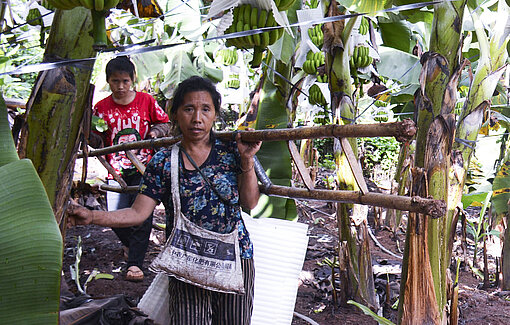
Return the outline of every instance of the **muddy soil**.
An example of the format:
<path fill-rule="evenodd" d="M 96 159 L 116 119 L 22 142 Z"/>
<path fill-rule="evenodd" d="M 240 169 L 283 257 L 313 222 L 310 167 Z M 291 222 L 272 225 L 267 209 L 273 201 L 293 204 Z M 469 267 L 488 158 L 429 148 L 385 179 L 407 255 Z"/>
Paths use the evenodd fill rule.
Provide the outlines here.
<path fill-rule="evenodd" d="M 326 259 L 334 260 L 338 239 L 336 220 L 332 204 L 320 202 L 306 202 L 298 201 L 299 221 L 309 225 L 309 240 L 308 249 L 301 276 L 292 324 L 311 324 L 302 318 L 306 317 L 321 325 L 334 324 L 378 324 L 371 317 L 364 315 L 356 306 L 340 306 L 335 296 L 331 279 L 331 267 L 325 264 Z M 86 291 L 93 298 L 104 298 L 119 294 L 125 295 L 135 302 L 140 299 L 154 278 L 154 274 L 146 270 L 144 281 L 136 283 L 125 281 L 125 260 L 121 244 L 111 229 L 97 226 L 80 226 L 69 229 L 66 233 L 64 263 L 64 279 L 70 291 L 77 293 L 76 283 L 71 278 L 69 266 L 75 262 L 75 249 L 79 235 L 82 241 L 83 253 L 79 266 L 82 286 L 90 273 L 95 269 L 114 276 L 113 280 L 104 279 L 94 280 L 88 283 Z M 398 298 L 400 274 L 400 259 L 383 251 L 383 248 L 401 256 L 405 235 L 401 229 L 395 234 L 383 227 L 376 227 L 373 208 L 369 215 L 370 228 L 378 242 L 370 241 L 374 270 L 381 270 L 375 278 L 375 284 L 385 317 L 395 322 L 397 313 L 392 307 Z M 460 271 L 459 290 L 459 324 L 510 324 L 510 303 L 494 285 L 485 290 L 481 289 L 482 280 L 463 264 Z M 149 248 L 145 258 L 145 266 L 149 265 L 152 260 L 159 252 L 164 240 L 164 232 L 157 227 L 157 223 L 164 223 L 164 212 L 161 205 L 155 211 L 154 225 Z M 489 255 L 489 270 L 494 281 L 495 265 L 495 257 Z M 473 242 L 468 240 L 468 259 L 472 259 Z M 458 241 L 453 253 L 464 258 Z M 96 193 L 94 197 L 101 203 L 101 196 Z M 339 284 L 337 279 L 333 284 L 337 289 Z M 89 202 L 94 201 L 89 194 Z"/>

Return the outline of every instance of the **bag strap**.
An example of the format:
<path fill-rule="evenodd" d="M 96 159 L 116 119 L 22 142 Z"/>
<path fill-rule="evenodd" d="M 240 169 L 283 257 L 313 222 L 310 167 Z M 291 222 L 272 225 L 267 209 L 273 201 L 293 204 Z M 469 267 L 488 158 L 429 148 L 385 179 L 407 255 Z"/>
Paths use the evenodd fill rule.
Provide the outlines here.
<path fill-rule="evenodd" d="M 222 195 L 219 192 L 209 179 L 198 166 L 188 153 L 185 150 L 181 145 L 181 151 L 183 152 L 194 167 L 200 174 L 205 181 L 211 187 L 215 194 L 219 197 L 221 201 L 228 205 L 230 204 L 230 201 L 228 200 Z"/>
<path fill-rule="evenodd" d="M 178 161 L 179 147 L 177 143 L 172 147 L 171 154 L 171 169 L 170 173 L 171 179 L 171 190 L 172 198 L 174 213 L 174 226 L 175 228 L 177 219 L 180 215 L 181 207 L 180 203 L 179 186 L 179 178 L 178 180 L 179 174 L 178 165 L 179 165 Z"/>

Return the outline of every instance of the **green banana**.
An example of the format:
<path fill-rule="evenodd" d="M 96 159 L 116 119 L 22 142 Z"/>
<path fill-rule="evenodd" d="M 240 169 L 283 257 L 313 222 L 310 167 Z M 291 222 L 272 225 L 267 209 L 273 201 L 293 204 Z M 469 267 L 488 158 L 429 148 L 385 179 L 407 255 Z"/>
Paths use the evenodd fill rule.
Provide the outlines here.
<path fill-rule="evenodd" d="M 288 9 L 294 4 L 295 0 L 281 0 L 279 4 L 277 7 L 279 11 L 284 11 Z"/>
<path fill-rule="evenodd" d="M 104 8 L 105 10 L 110 9 L 116 7 L 119 2 L 119 0 L 104 0 Z"/>
<path fill-rule="evenodd" d="M 235 7 L 233 11 L 233 15 L 234 21 L 237 21 L 239 16 L 240 16 L 240 12 L 241 6 L 239 5 Z"/>
<path fill-rule="evenodd" d="M 43 23 L 41 18 L 41 14 L 38 8 L 33 8 L 31 9 L 30 9 L 26 18 L 26 21 L 29 25 L 34 26 L 42 25 Z"/>
<path fill-rule="evenodd" d="M 246 40 L 247 44 L 249 47 L 253 46 L 254 43 L 252 35 L 248 35 L 244 37 Z M 245 22 L 243 31 L 250 31 L 251 29 L 251 27 L 246 23 Z"/>
<path fill-rule="evenodd" d="M 250 21 L 250 25 L 254 27 L 252 28 L 256 28 L 257 26 L 258 21 L 259 9 L 255 7 L 253 7 L 251 8 Z"/>
<path fill-rule="evenodd" d="M 261 10 L 258 19 L 257 26 L 263 28 L 261 27 L 266 27 L 267 18 L 268 16 L 268 12 L 265 10 Z"/>
<path fill-rule="evenodd" d="M 47 9 L 49 10 L 53 10 L 53 12 L 56 8 L 51 4 L 50 4 L 48 0 L 41 0 L 41 5 Z"/>
<path fill-rule="evenodd" d="M 276 22 L 273 14 L 272 12 L 267 14 L 267 19 L 265 27 L 271 27 L 276 26 Z"/>
<path fill-rule="evenodd" d="M 381 110 L 377 112 L 374 117 L 374 120 L 378 122 L 387 122 L 388 120 L 388 112 L 384 111 L 385 110 Z"/>
<path fill-rule="evenodd" d="M 265 32 L 261 34 L 261 47 L 262 47 L 266 48 L 269 44 L 270 46 L 270 32 Z"/>
<path fill-rule="evenodd" d="M 248 24 L 250 22 L 251 12 L 251 6 L 249 4 L 245 4 L 244 7 L 243 16 L 243 20 L 242 20 L 244 24 Z"/>
<path fill-rule="evenodd" d="M 94 3 L 94 7 L 96 11 L 103 11 L 104 7 L 104 0 L 95 0 Z"/>
<path fill-rule="evenodd" d="M 254 46 L 261 46 L 261 36 L 262 38 L 261 34 L 254 34 L 252 35 Z M 257 29 L 257 26 L 252 26 L 253 31 L 254 30 Z"/>
<path fill-rule="evenodd" d="M 255 45 L 253 53 L 253 58 L 251 62 L 250 63 L 252 68 L 254 68 L 259 67 L 262 61 L 262 57 L 265 50 L 265 49 L 262 48 Z"/>

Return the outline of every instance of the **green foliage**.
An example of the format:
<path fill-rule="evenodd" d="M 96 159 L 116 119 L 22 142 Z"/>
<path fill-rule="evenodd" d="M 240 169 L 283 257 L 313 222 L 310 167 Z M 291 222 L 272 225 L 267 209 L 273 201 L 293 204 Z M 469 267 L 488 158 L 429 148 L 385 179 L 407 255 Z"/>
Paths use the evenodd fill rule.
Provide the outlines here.
<path fill-rule="evenodd" d="M 0 274 L 4 275 L 0 277 L 0 324 L 58 324 L 59 290 L 62 262 L 62 238 L 45 190 L 30 159 L 18 159 L 7 119 L 7 111 L 3 98 L 0 97 L 0 195 L 0 227 L 2 231 L 0 238 Z"/>
<path fill-rule="evenodd" d="M 108 130 L 108 126 L 105 121 L 101 118 L 97 116 L 92 116 L 91 127 L 97 131 L 100 132 L 104 132 Z"/>
<path fill-rule="evenodd" d="M 365 174 L 370 174 L 370 171 L 374 170 L 375 166 L 379 165 L 383 171 L 390 172 L 397 164 L 400 148 L 399 143 L 392 137 L 376 137 L 374 138 L 358 138 L 358 145 L 363 151 L 363 167 Z"/>
<path fill-rule="evenodd" d="M 374 313 L 371 309 L 366 306 L 363 305 L 352 300 L 350 300 L 346 303 L 354 305 L 362 310 L 365 315 L 371 316 L 374 320 L 378 322 L 378 324 L 385 325 L 395 325 L 394 323 L 387 319 Z"/>

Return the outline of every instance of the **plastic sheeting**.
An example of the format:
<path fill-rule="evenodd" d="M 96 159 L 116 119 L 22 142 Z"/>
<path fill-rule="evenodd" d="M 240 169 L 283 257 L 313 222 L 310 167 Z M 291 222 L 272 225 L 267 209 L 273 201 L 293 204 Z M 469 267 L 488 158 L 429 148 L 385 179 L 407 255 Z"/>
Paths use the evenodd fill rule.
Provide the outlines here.
<path fill-rule="evenodd" d="M 309 227 L 304 224 L 285 220 L 269 218 L 254 219 L 244 213 L 243 218 L 254 246 L 255 281 L 254 306 L 251 325 L 280 324 L 291 324 L 297 293 L 299 275 L 302 269 L 308 243 L 307 231 Z M 158 324 L 168 324 L 168 294 L 167 290 L 168 282 L 166 275 L 158 274 L 138 304 L 139 308 Z"/>

